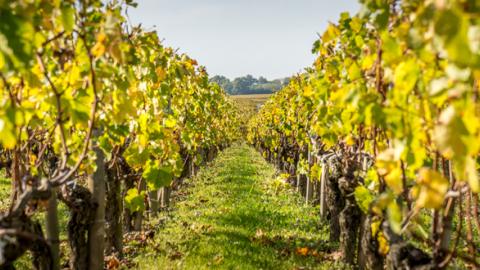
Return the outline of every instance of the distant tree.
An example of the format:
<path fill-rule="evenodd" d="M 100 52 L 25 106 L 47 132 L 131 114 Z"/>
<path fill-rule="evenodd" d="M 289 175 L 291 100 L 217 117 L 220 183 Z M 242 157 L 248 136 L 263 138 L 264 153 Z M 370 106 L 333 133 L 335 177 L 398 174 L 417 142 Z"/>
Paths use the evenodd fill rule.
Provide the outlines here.
<path fill-rule="evenodd" d="M 210 79 L 211 82 L 215 82 L 216 83 L 226 91 L 226 92 L 231 94 L 233 89 L 233 85 L 232 83 L 227 77 L 219 75 L 217 75 L 211 78 Z"/>
<path fill-rule="evenodd" d="M 269 82 L 265 77 L 261 76 L 260 76 L 258 80 L 258 83 L 263 84 L 265 84 Z"/>
<path fill-rule="evenodd" d="M 258 80 L 251 75 L 247 75 L 247 76 L 236 78 L 233 81 L 233 92 L 238 93 L 240 93 L 244 91 L 248 91 L 252 89 L 252 86 L 258 82 Z"/>
<path fill-rule="evenodd" d="M 232 81 L 225 76 L 217 75 L 211 78 L 210 81 L 216 83 L 222 87 L 228 94 L 236 95 L 237 94 L 263 94 L 272 93 L 277 91 L 281 89 L 288 84 L 290 78 L 285 78 L 277 79 L 270 81 L 261 75 L 258 79 L 249 74 L 245 76 L 236 78 Z"/>

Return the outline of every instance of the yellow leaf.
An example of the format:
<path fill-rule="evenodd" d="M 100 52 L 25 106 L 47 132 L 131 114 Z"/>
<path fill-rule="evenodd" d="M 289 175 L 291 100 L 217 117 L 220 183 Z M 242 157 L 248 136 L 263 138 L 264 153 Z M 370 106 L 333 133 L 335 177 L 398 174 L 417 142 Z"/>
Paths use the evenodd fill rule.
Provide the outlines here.
<path fill-rule="evenodd" d="M 97 58 L 101 57 L 105 52 L 105 45 L 104 47 L 103 43 L 98 42 L 92 47 L 91 51 L 92 55 L 96 57 Z"/>
<path fill-rule="evenodd" d="M 157 75 L 160 80 L 164 80 L 166 77 L 166 72 L 162 67 L 158 67 L 157 69 L 156 67 L 156 71 L 155 69 Z"/>
<path fill-rule="evenodd" d="M 5 63 L 5 61 L 4 57 L 2 53 L 0 53 L 0 70 L 4 67 Z"/>
<path fill-rule="evenodd" d="M 29 154 L 30 164 L 32 164 L 33 166 L 33 163 L 34 165 L 37 159 L 35 155 L 31 154 L 30 156 Z"/>
<path fill-rule="evenodd" d="M 446 158 L 450 158 L 461 157 L 467 154 L 467 148 L 463 141 L 462 142 L 462 137 L 466 136 L 468 132 L 464 124 L 455 107 L 451 105 L 441 113 L 439 120 L 439 124 L 435 127 L 434 134 L 433 138 L 439 150 Z"/>
<path fill-rule="evenodd" d="M 350 146 L 351 146 L 355 145 L 355 141 L 352 135 L 350 134 L 346 137 L 345 142 L 346 144 Z"/>
<path fill-rule="evenodd" d="M 379 245 L 378 248 L 379 253 L 383 255 L 385 255 L 387 254 L 389 250 L 389 246 L 388 241 L 381 230 L 381 226 L 382 222 L 379 220 L 375 221 L 372 221 L 371 226 L 371 234 L 375 236 L 376 234 L 377 238 L 377 241 Z"/>
<path fill-rule="evenodd" d="M 122 63 L 124 62 L 123 59 L 124 58 L 122 52 L 121 47 L 121 43 L 117 41 L 118 42 L 112 43 L 110 44 L 109 49 L 109 53 L 117 62 Z"/>
<path fill-rule="evenodd" d="M 394 159 L 394 149 L 390 148 L 378 154 L 376 161 L 376 165 L 378 173 L 382 176 L 384 176 L 391 172 L 396 166 L 396 162 Z"/>
<path fill-rule="evenodd" d="M 308 85 L 309 86 L 304 87 L 303 95 L 306 97 L 309 97 L 313 95 L 313 90 L 312 86 Z"/>
<path fill-rule="evenodd" d="M 7 118 L 3 118 L 3 120 L 0 116 L 0 138 L 1 144 L 4 148 L 9 149 L 13 149 L 17 143 L 17 139 L 15 135 L 15 130 L 13 125 Z"/>
<path fill-rule="evenodd" d="M 465 171 L 464 176 L 460 179 L 466 179 L 469 184 L 470 187 L 473 192 L 478 193 L 480 190 L 480 185 L 478 177 L 478 173 L 476 169 L 476 163 L 474 159 L 470 157 L 467 157 L 465 161 L 464 167 L 462 171 Z"/>
<path fill-rule="evenodd" d="M 340 34 L 340 30 L 333 24 L 329 24 L 328 28 L 327 29 L 324 33 L 322 37 L 322 39 L 323 43 L 327 43 L 334 39 Z"/>
<path fill-rule="evenodd" d="M 383 176 L 389 188 L 393 190 L 397 195 L 403 192 L 402 173 L 398 159 L 398 154 L 394 148 L 390 148 L 378 154 L 376 161 L 377 170 L 380 176 Z"/>
<path fill-rule="evenodd" d="M 102 43 L 106 40 L 106 36 L 107 37 L 105 33 L 102 32 L 98 34 L 96 38 L 97 38 L 97 42 Z"/>
<path fill-rule="evenodd" d="M 306 256 L 308 255 L 309 249 L 308 247 L 301 247 L 303 248 L 298 248 L 296 249 L 296 253 L 299 255 Z"/>
<path fill-rule="evenodd" d="M 150 143 L 148 136 L 144 134 L 138 134 L 137 136 L 140 147 L 141 145 L 143 148 L 147 147 Z"/>
<path fill-rule="evenodd" d="M 403 191 L 402 172 L 401 168 L 396 167 L 396 168 L 392 170 L 389 174 L 384 177 L 385 181 L 389 188 L 393 190 L 396 195 L 401 194 Z"/>
<path fill-rule="evenodd" d="M 449 183 L 447 179 L 441 174 L 433 169 L 427 168 L 422 168 L 419 172 L 417 179 L 417 189 L 418 195 L 417 199 L 415 203 L 417 209 L 425 208 L 436 209 L 442 207 L 445 197 L 449 187 Z"/>
<path fill-rule="evenodd" d="M 172 117 L 168 117 L 168 118 L 164 120 L 164 124 L 166 128 L 173 128 L 175 127 L 177 123 L 176 119 L 175 119 Z"/>
<path fill-rule="evenodd" d="M 378 250 L 381 255 L 387 255 L 389 251 L 389 246 L 388 241 L 384 235 L 383 232 L 380 232 L 377 237 L 377 241 L 379 245 Z"/>

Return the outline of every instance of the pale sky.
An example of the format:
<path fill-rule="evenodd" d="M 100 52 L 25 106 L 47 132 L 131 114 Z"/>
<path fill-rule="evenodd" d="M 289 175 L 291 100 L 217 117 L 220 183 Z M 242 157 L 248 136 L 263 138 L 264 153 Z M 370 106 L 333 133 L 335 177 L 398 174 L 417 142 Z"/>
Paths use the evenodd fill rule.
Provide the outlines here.
<path fill-rule="evenodd" d="M 290 76 L 301 71 L 306 67 L 312 64 L 314 57 L 311 53 L 312 44 L 317 38 L 317 33 L 323 33 L 329 21 L 336 22 L 341 12 L 348 11 L 352 14 L 357 13 L 360 7 L 357 0 L 170 0 L 137 0 L 138 5 L 136 9 L 131 8 L 127 11 L 133 24 L 142 23 L 145 29 L 151 30 L 156 29 L 166 45 L 176 48 L 194 58 L 202 65 L 206 66 L 210 75 L 224 75 L 231 79 L 249 74 L 256 77 L 263 76 L 269 79 L 273 79 Z"/>

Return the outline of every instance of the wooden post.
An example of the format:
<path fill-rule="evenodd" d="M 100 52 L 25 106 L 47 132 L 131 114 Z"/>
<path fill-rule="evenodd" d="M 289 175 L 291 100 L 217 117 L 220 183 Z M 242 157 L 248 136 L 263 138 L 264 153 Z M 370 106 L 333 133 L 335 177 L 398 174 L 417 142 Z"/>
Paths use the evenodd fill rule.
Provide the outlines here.
<path fill-rule="evenodd" d="M 324 162 L 322 162 L 322 168 L 320 188 L 320 215 L 323 219 L 325 217 L 326 213 L 326 182 L 328 178 L 328 165 Z"/>
<path fill-rule="evenodd" d="M 307 150 L 307 161 L 308 167 L 306 177 L 306 192 L 305 197 L 307 205 L 312 199 L 313 195 L 313 185 L 312 180 L 310 176 L 310 167 L 311 161 L 312 159 L 310 150 Z"/>
<path fill-rule="evenodd" d="M 45 217 L 46 217 L 46 231 L 47 241 L 51 248 L 53 264 L 52 270 L 60 270 L 60 250 L 59 243 L 60 245 L 59 236 L 59 226 L 57 204 L 58 206 L 57 200 L 57 196 L 56 189 L 52 189 L 52 194 L 48 202 L 47 209 Z"/>
<path fill-rule="evenodd" d="M 161 206 L 163 209 L 168 207 L 169 206 L 170 198 L 171 188 L 167 186 L 168 187 L 163 187 L 161 190 L 161 201 L 160 199 Z"/>
<path fill-rule="evenodd" d="M 88 188 L 92 194 L 94 200 L 97 204 L 94 219 L 88 233 L 89 251 L 89 269 L 94 270 L 104 270 L 104 257 L 105 235 L 105 197 L 106 189 L 105 185 L 106 181 L 105 160 L 105 156 L 102 150 L 97 146 L 93 146 L 93 149 L 96 155 L 96 170 L 93 175 L 90 175 L 88 181 Z M 98 133 L 94 136 L 99 137 Z"/>
<path fill-rule="evenodd" d="M 195 161 L 196 159 L 194 155 L 192 155 L 190 166 L 191 165 L 190 171 L 191 169 L 190 173 L 190 176 L 193 177 L 195 176 Z"/>
<path fill-rule="evenodd" d="M 300 174 L 298 169 L 299 167 L 299 162 L 297 162 L 296 169 L 297 167 L 296 172 L 297 179 L 296 186 L 296 191 L 299 192 L 300 192 L 300 185 L 301 179 Z"/>
<path fill-rule="evenodd" d="M 136 231 L 140 231 L 142 230 L 143 214 L 142 212 L 135 212 L 134 226 L 134 230 Z M 140 178 L 139 188 L 139 192 L 145 191 L 146 189 L 146 182 L 143 178 Z"/>
<path fill-rule="evenodd" d="M 277 151 L 276 164 L 277 169 L 280 169 L 281 171 L 281 147 L 278 147 Z"/>
<path fill-rule="evenodd" d="M 150 205 L 150 212 L 151 216 L 155 216 L 157 213 L 159 209 L 159 203 L 158 196 L 159 190 L 152 190 L 154 191 L 150 191 L 148 196 Z"/>

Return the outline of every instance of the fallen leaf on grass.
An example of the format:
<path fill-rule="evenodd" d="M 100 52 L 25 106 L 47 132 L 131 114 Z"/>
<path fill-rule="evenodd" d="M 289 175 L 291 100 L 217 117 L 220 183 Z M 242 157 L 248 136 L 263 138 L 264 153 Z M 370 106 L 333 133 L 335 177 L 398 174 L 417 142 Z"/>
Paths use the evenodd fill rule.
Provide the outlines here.
<path fill-rule="evenodd" d="M 117 270 L 119 268 L 120 264 L 120 262 L 116 256 L 109 256 L 105 258 L 106 262 L 106 268 L 109 270 Z"/>
<path fill-rule="evenodd" d="M 301 247 L 300 249 L 300 247 L 296 249 L 296 253 L 299 255 L 303 256 L 307 256 L 309 252 L 309 248 L 307 247 Z"/>

